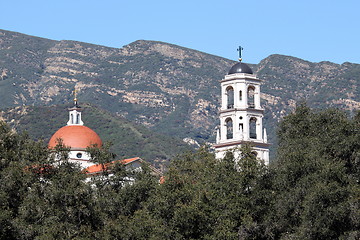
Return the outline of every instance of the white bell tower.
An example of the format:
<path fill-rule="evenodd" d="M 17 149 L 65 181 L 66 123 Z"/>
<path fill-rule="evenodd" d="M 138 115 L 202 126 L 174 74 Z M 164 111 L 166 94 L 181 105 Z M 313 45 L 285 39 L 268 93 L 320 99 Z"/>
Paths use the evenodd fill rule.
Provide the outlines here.
<path fill-rule="evenodd" d="M 263 160 L 267 166 L 269 163 L 269 153 L 266 130 L 263 126 L 262 122 L 264 109 L 261 107 L 260 100 L 260 87 L 262 80 L 257 78 L 253 73 L 250 67 L 246 64 L 241 62 L 241 57 L 240 62 L 236 63 L 221 82 L 221 98 L 220 121 L 220 126 L 217 130 L 217 134 L 216 143 L 214 147 L 216 151 L 216 156 L 219 160 L 224 157 L 227 151 L 239 147 L 243 144 L 247 143 L 251 143 L 253 149 L 258 158 Z M 235 158 L 239 156 L 240 152 L 235 152 Z"/>

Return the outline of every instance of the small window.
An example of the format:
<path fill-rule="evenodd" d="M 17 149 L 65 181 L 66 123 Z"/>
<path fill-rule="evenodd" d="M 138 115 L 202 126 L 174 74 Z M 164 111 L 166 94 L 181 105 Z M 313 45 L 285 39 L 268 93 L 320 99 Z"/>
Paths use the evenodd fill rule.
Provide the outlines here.
<path fill-rule="evenodd" d="M 77 153 L 76 157 L 78 158 L 82 158 L 82 153 Z"/>
<path fill-rule="evenodd" d="M 250 126 L 250 138 L 255 139 L 257 139 L 256 128 L 257 119 L 255 117 L 251 117 L 250 120 L 249 124 Z"/>
<path fill-rule="evenodd" d="M 255 108 L 255 87 L 253 86 L 249 86 L 248 89 L 248 107 L 251 108 Z"/>
<path fill-rule="evenodd" d="M 234 108 L 234 91 L 232 87 L 230 86 L 226 89 L 227 101 L 227 109 L 231 109 Z"/>
<path fill-rule="evenodd" d="M 80 124 L 80 114 L 77 114 L 76 120 L 76 124 Z"/>
<path fill-rule="evenodd" d="M 232 139 L 233 137 L 233 123 L 231 118 L 227 118 L 225 121 L 226 125 L 226 128 L 227 132 L 226 130 L 227 136 L 226 134 L 226 139 Z"/>

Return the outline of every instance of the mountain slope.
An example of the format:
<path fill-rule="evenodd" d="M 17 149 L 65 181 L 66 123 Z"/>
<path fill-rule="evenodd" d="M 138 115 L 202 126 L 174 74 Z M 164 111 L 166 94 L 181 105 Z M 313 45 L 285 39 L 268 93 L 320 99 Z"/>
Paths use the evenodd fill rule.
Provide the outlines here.
<path fill-rule="evenodd" d="M 108 112 L 87 104 L 82 106 L 83 112 L 83 120 L 85 124 L 99 134 L 103 142 L 112 142 L 112 151 L 117 154 L 117 158 L 123 159 L 138 156 L 150 162 L 159 167 L 175 156 L 185 151 L 189 151 L 192 149 L 180 139 L 156 133 L 143 126 L 134 124 L 121 117 L 112 115 Z M 30 136 L 37 140 L 43 140 L 46 144 L 52 135 L 60 128 L 65 125 L 68 119 L 68 113 L 66 105 L 59 105 L 57 106 L 40 106 L 32 107 L 26 106 L 16 107 L 0 113 L 1 117 L 9 122 L 11 126 L 20 131 L 27 131 Z"/>
<path fill-rule="evenodd" d="M 235 62 L 194 50 L 166 43 L 140 40 L 118 49 L 71 41 L 56 41 L 0 30 L 0 92 L 1 108 L 23 105 L 46 105 L 63 104 L 71 101 L 71 92 L 74 87 L 80 90 L 79 99 L 83 102 L 89 102 L 132 122 L 141 124 L 155 131 L 182 138 L 189 137 L 201 142 L 214 141 L 215 127 L 218 123 L 218 109 L 220 101 L 220 81 Z M 268 130 L 269 142 L 275 142 L 275 131 L 278 120 L 294 108 L 296 101 L 304 99 L 313 107 L 337 107 L 346 109 L 351 111 L 360 107 L 359 89 L 360 65 L 351 63 L 337 64 L 326 62 L 314 63 L 288 56 L 272 55 L 258 63 L 250 65 L 258 77 L 265 80 L 262 89 L 262 104 L 265 109 L 264 123 Z"/>

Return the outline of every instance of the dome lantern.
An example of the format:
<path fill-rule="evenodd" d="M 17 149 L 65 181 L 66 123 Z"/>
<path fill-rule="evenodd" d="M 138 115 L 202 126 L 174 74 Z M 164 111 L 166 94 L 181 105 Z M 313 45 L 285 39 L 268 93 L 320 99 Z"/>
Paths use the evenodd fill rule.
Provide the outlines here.
<path fill-rule="evenodd" d="M 75 88 L 73 92 L 74 96 L 74 107 L 70 108 L 69 109 L 69 120 L 67 123 L 68 126 L 75 125 L 84 125 L 84 124 L 81 118 L 81 107 L 78 106 L 77 95 L 77 91 Z"/>

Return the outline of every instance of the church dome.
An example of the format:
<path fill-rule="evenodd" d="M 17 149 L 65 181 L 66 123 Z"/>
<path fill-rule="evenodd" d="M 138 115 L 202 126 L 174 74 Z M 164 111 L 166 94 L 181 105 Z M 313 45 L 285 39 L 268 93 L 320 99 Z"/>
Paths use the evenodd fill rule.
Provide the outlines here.
<path fill-rule="evenodd" d="M 246 64 L 242 62 L 239 62 L 232 66 L 233 67 L 229 70 L 228 74 L 241 73 L 253 74 L 253 72 L 251 68 Z"/>
<path fill-rule="evenodd" d="M 52 136 L 49 142 L 48 147 L 50 148 L 54 148 L 58 143 L 57 139 L 62 139 L 63 143 L 66 147 L 70 147 L 72 149 L 85 149 L 88 147 L 90 147 L 95 144 L 99 147 L 102 146 L 102 141 L 98 134 L 91 129 L 85 126 L 81 125 L 69 125 L 61 128 Z"/>

